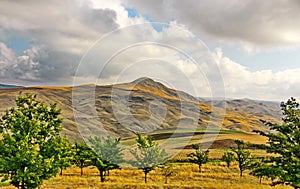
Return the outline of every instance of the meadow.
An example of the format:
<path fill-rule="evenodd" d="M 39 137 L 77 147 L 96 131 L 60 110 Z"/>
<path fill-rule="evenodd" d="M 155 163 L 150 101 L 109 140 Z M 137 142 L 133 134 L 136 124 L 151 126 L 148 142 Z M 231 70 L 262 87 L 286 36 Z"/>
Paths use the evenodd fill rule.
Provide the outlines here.
<path fill-rule="evenodd" d="M 140 170 L 128 167 L 120 170 L 112 170 L 106 182 L 101 183 L 99 179 L 99 174 L 96 168 L 90 167 L 84 168 L 84 175 L 80 177 L 80 169 L 76 167 L 71 167 L 64 171 L 62 176 L 59 175 L 44 182 L 44 184 L 39 188 L 46 189 L 70 189 L 74 188 L 79 189 L 113 188 L 189 188 L 199 188 L 226 189 L 230 188 L 237 189 L 271 189 L 290 188 L 287 186 L 280 185 L 273 187 L 269 185 L 271 181 L 263 179 L 260 184 L 259 178 L 249 175 L 247 170 L 242 178 L 239 175 L 237 164 L 232 164 L 230 168 L 226 167 L 225 163 L 217 161 L 213 161 L 203 165 L 202 172 L 199 172 L 197 165 L 186 163 L 174 163 L 173 166 L 174 174 L 168 178 L 168 183 L 165 185 L 165 177 L 161 174 L 161 170 L 158 168 L 149 174 L 148 183 L 144 183 L 142 170 Z M 2 186 L 1 189 L 15 189 L 15 187 L 9 186 Z"/>

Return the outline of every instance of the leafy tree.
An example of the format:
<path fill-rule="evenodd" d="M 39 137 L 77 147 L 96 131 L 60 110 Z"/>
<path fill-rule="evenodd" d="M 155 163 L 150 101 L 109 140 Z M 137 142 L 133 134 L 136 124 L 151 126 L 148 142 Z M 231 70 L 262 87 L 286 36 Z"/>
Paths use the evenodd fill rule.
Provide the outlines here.
<path fill-rule="evenodd" d="M 83 174 L 83 168 L 91 165 L 92 158 L 94 157 L 94 153 L 93 151 L 85 142 L 79 143 L 76 142 L 74 146 L 73 147 L 74 154 L 73 163 L 74 164 L 80 168 L 81 172 L 81 177 Z"/>
<path fill-rule="evenodd" d="M 192 146 L 195 151 L 196 152 L 193 152 L 189 154 L 187 154 L 187 156 L 190 162 L 198 165 L 199 169 L 199 172 L 201 172 L 201 169 L 202 165 L 208 162 L 208 158 L 209 150 L 205 150 L 205 151 L 202 150 L 200 145 L 198 144 L 193 144 Z"/>
<path fill-rule="evenodd" d="M 37 100 L 36 95 L 26 94 L 25 95 L 17 97 L 16 102 L 17 107 L 14 107 L 6 111 L 4 115 L 0 119 L 0 133 L 1 137 L 0 142 L 0 171 L 3 177 L 2 181 L 7 181 L 18 188 L 24 189 L 29 188 L 37 188 L 42 184 L 44 180 L 48 179 L 56 175 L 59 171 L 59 162 L 64 158 L 60 156 L 61 150 L 65 145 L 61 136 L 60 135 L 62 119 L 58 117 L 61 113 L 61 110 L 56 107 L 56 104 L 51 104 L 49 108 L 44 102 Z"/>
<path fill-rule="evenodd" d="M 266 166 L 261 169 L 260 174 L 264 175 L 270 179 L 270 175 L 264 173 L 267 173 L 267 171 L 276 173 L 275 174 L 273 185 L 282 184 L 282 183 L 293 186 L 295 188 L 300 188 L 300 123 L 300 114 L 299 103 L 293 97 L 286 102 L 287 103 L 281 102 L 281 108 L 283 116 L 281 124 L 274 123 L 263 121 L 265 125 L 269 127 L 272 132 L 255 131 L 268 138 L 268 143 L 262 147 L 269 153 L 274 155 L 269 159 L 265 160 Z"/>
<path fill-rule="evenodd" d="M 243 173 L 243 171 L 247 169 L 249 166 L 251 161 L 250 156 L 250 152 L 251 151 L 243 149 L 245 148 L 245 143 L 243 141 L 239 140 L 237 140 L 233 141 L 237 144 L 237 149 L 233 148 L 231 148 L 231 150 L 235 155 L 235 159 L 238 163 L 239 168 L 240 172 L 240 176 L 242 177 Z"/>
<path fill-rule="evenodd" d="M 228 151 L 224 152 L 224 153 L 222 157 L 222 159 L 225 163 L 226 162 L 228 169 L 230 167 L 231 161 L 232 163 L 235 159 L 234 154 L 232 152 Z"/>
<path fill-rule="evenodd" d="M 109 174 L 109 170 L 121 168 L 118 165 L 124 162 L 123 157 L 123 152 L 122 154 L 123 149 L 120 146 L 120 138 L 116 139 L 115 140 L 110 137 L 108 137 L 105 139 L 98 137 L 92 137 L 88 140 L 90 141 L 95 152 L 92 164 L 97 167 L 100 173 L 100 179 L 102 183 L 103 181 L 104 183 L 106 174 Z"/>
<path fill-rule="evenodd" d="M 58 165 L 60 168 L 60 175 L 62 175 L 62 171 L 68 167 L 70 167 L 72 164 L 74 157 L 75 154 L 73 150 L 73 146 L 72 143 L 70 143 L 66 136 L 65 137 L 61 139 L 61 143 L 63 144 L 61 149 L 61 153 L 59 154 L 60 158 L 59 162 L 58 160 Z"/>
<path fill-rule="evenodd" d="M 270 167 L 265 163 L 265 158 L 263 157 L 259 158 L 257 158 L 253 159 L 249 167 L 250 167 L 251 170 L 250 175 L 251 175 L 255 176 L 259 178 L 259 179 L 260 184 L 263 177 L 271 178 L 273 180 L 277 177 L 275 176 L 279 173 L 272 172 L 272 170 L 268 168 Z"/>
<path fill-rule="evenodd" d="M 173 164 L 169 163 L 165 164 L 164 164 L 159 167 L 161 170 L 161 172 L 165 179 L 165 184 L 169 183 L 168 182 L 168 178 L 171 176 L 176 174 L 176 170 L 175 172 Z"/>
<path fill-rule="evenodd" d="M 144 180 L 146 184 L 147 182 L 147 174 L 156 168 L 157 166 L 162 164 L 167 161 L 169 157 L 167 153 L 159 147 L 157 143 L 153 141 L 153 137 L 149 136 L 144 137 L 139 133 L 137 133 L 137 138 L 136 140 L 137 144 L 137 148 L 130 151 L 133 156 L 135 160 L 133 161 L 129 161 L 130 164 L 140 169 L 144 172 Z"/>

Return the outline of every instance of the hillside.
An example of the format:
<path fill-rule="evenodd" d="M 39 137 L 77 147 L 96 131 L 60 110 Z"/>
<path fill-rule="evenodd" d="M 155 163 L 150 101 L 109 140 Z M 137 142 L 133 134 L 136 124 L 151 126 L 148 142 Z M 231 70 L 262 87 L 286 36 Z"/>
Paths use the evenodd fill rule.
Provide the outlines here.
<path fill-rule="evenodd" d="M 166 130 L 183 129 L 202 129 L 218 127 L 225 129 L 249 132 L 254 129 L 267 130 L 261 123 L 260 119 L 272 121 L 279 121 L 279 104 L 271 102 L 263 102 L 245 99 L 233 100 L 226 100 L 226 112 L 223 123 L 217 121 L 222 120 L 222 108 L 223 104 L 219 101 L 212 103 L 208 100 L 204 100 L 198 101 L 198 99 L 184 92 L 171 89 L 160 83 L 148 78 L 141 78 L 130 83 L 102 86 L 86 85 L 75 87 L 40 87 L 0 89 L 0 113 L 10 107 L 15 106 L 14 101 L 19 92 L 37 94 L 38 98 L 50 103 L 56 102 L 62 110 L 63 124 L 66 132 L 72 140 L 80 140 L 82 135 L 96 134 L 105 132 L 112 136 L 129 137 L 133 136 L 135 132 L 154 132 Z"/>

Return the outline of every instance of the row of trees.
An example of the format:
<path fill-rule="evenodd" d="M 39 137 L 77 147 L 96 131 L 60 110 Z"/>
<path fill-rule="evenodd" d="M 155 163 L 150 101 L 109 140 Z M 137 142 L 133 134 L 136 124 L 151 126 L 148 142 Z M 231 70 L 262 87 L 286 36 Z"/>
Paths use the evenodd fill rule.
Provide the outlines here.
<path fill-rule="evenodd" d="M 61 137 L 62 125 L 61 127 L 62 120 L 59 116 L 62 111 L 56 107 L 56 104 L 51 104 L 49 108 L 45 103 L 38 100 L 35 95 L 30 94 L 26 94 L 15 99 L 17 107 L 9 109 L 5 113 L 0 119 L 0 173 L 2 178 L 1 182 L 7 181 L 18 188 L 24 189 L 27 188 L 37 188 L 46 180 L 62 172 L 66 168 L 74 164 L 81 168 L 82 175 L 82 168 L 90 165 L 95 166 L 99 171 L 102 183 L 110 170 L 119 168 L 119 165 L 124 162 L 123 155 L 123 149 L 119 146 L 120 139 L 93 137 L 89 138 L 92 149 L 85 143 L 79 143 L 71 144 L 66 137 Z M 145 174 L 145 182 L 147 182 L 147 174 L 161 164 L 167 161 L 168 157 L 167 153 L 159 147 L 157 143 L 150 136 L 144 137 L 140 134 L 137 134 L 137 147 L 130 151 L 133 156 L 133 160 L 126 162 L 142 170 Z"/>
<path fill-rule="evenodd" d="M 57 108 L 55 104 L 48 106 L 44 103 L 37 100 L 35 95 L 29 94 L 23 96 L 19 96 L 16 100 L 17 107 L 9 109 L 5 113 L 0 119 L 0 173 L 2 177 L 2 181 L 8 181 L 13 185 L 21 189 L 30 188 L 37 188 L 46 180 L 56 175 L 68 166 L 74 164 L 81 168 L 82 175 L 82 168 L 91 165 L 98 168 L 101 182 L 103 182 L 111 169 L 118 169 L 120 164 L 125 162 L 123 158 L 123 150 L 120 146 L 120 139 L 93 137 L 88 139 L 93 151 L 86 143 L 79 143 L 71 144 L 66 137 L 60 136 L 62 119 L 59 117 L 61 110 Z M 227 163 L 228 167 L 233 160 L 237 160 L 241 177 L 244 170 L 251 168 L 251 174 L 260 177 L 271 178 L 274 184 L 278 184 L 282 183 L 290 185 L 296 188 L 300 188 L 300 114 L 299 105 L 293 97 L 285 103 L 281 103 L 281 107 L 283 114 L 282 124 L 275 124 L 268 122 L 264 122 L 269 128 L 276 132 L 269 132 L 255 131 L 269 139 L 267 145 L 255 145 L 274 155 L 269 158 L 262 158 L 255 161 L 251 160 L 249 151 L 245 149 L 245 145 L 243 141 L 236 140 L 237 148 L 233 148 L 225 152 L 222 159 Z M 133 157 L 132 160 L 126 162 L 127 163 L 140 169 L 144 172 L 145 183 L 147 181 L 147 174 L 160 165 L 166 162 L 169 157 L 167 153 L 158 146 L 151 136 L 144 137 L 140 134 L 137 134 L 137 147 L 129 151 Z M 201 171 L 201 166 L 208 161 L 208 150 L 202 151 L 200 145 L 193 145 L 195 152 L 187 155 L 190 162 L 195 163 L 199 166 L 199 171 Z M 167 166 L 162 172 L 166 177 L 172 174 L 171 168 Z"/>

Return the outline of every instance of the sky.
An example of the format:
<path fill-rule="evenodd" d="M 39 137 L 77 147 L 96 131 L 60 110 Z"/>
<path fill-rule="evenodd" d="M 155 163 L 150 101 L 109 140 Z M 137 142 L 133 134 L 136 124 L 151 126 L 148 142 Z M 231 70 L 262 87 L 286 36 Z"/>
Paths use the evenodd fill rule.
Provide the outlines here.
<path fill-rule="evenodd" d="M 150 77 L 171 87 L 188 92 L 196 96 L 209 97 L 244 98 L 267 100 L 285 101 L 290 97 L 300 98 L 300 0 L 246 0 L 242 1 L 234 0 L 214 0 L 210 1 L 200 0 L 175 1 L 169 0 L 63 0 L 43 0 L 39 1 L 31 0 L 1 0 L 0 5 L 0 83 L 28 86 L 45 85 L 75 85 L 95 83 L 99 85 L 128 82 L 141 77 Z"/>

